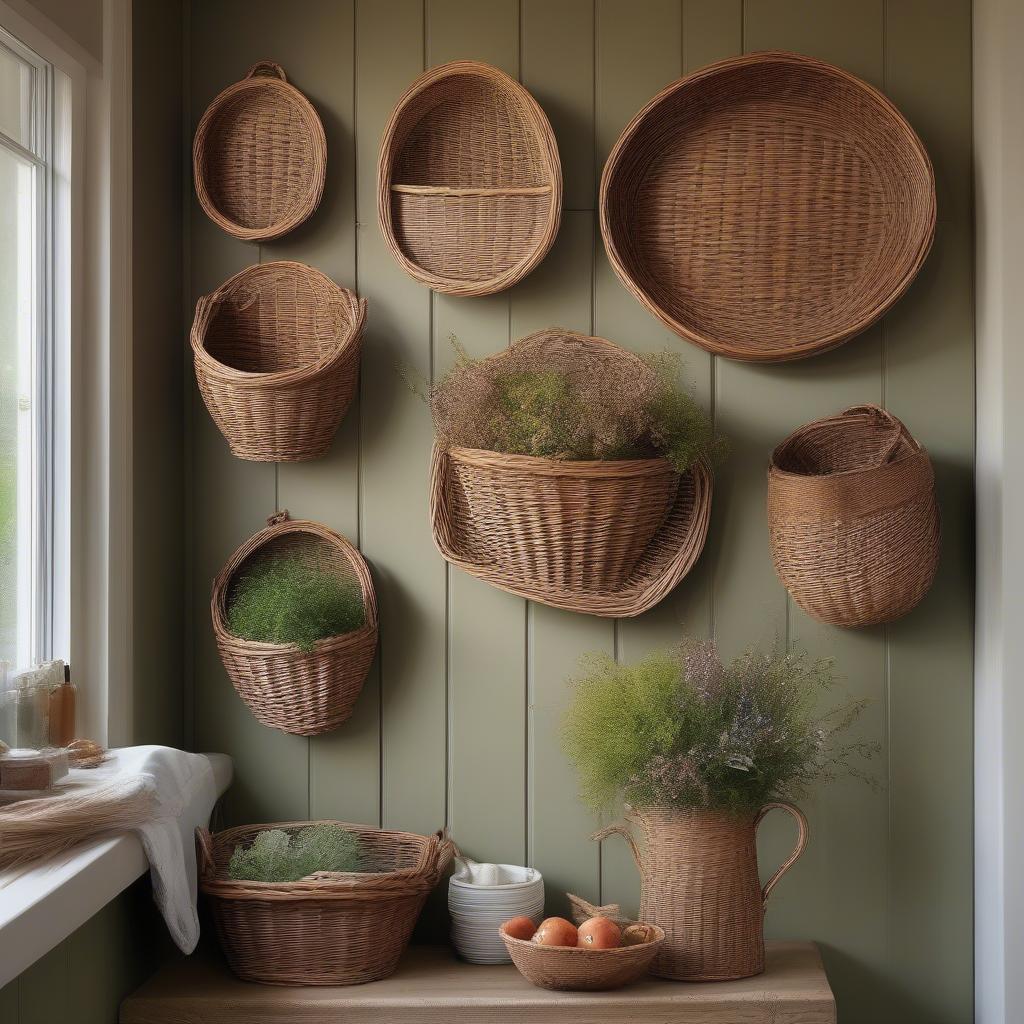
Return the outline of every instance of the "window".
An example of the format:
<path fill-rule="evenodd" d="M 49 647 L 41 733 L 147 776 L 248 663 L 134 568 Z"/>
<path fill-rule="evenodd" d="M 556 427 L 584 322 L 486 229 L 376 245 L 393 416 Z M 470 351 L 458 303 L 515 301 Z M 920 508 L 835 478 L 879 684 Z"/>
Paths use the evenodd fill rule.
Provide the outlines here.
<path fill-rule="evenodd" d="M 0 29 L 0 659 L 21 667 L 49 657 L 67 657 L 68 567 L 67 563 L 68 429 L 70 337 L 70 80 L 6 31 Z"/>

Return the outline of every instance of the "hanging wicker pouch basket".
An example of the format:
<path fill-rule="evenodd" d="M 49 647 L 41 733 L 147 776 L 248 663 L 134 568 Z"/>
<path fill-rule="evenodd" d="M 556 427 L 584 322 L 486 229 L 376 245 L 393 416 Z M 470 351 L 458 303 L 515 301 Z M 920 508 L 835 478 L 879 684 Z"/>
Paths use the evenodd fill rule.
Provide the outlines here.
<path fill-rule="evenodd" d="M 251 67 L 244 79 L 229 86 L 216 97 L 200 120 L 193 143 L 193 171 L 198 200 L 207 216 L 226 232 L 240 239 L 257 242 L 275 239 L 294 229 L 316 210 L 323 192 L 326 170 L 326 139 L 321 121 L 307 98 L 289 83 L 281 66 L 271 61 L 261 61 Z"/>
<path fill-rule="evenodd" d="M 664 458 L 598 461 L 560 460 L 435 444 L 432 466 L 431 516 L 434 541 L 445 560 L 508 592 L 555 607 L 609 617 L 636 616 L 664 598 L 692 568 L 703 548 L 709 523 L 712 483 L 709 467 L 700 461 L 681 477 Z M 590 349 L 602 357 L 635 361 L 638 374 L 650 371 L 639 357 L 605 340 L 552 329 L 517 342 Z"/>
<path fill-rule="evenodd" d="M 236 550 L 214 581 L 211 604 L 214 634 L 222 662 L 238 694 L 261 723 L 288 733 L 310 736 L 334 730 L 350 717 L 375 654 L 378 635 L 378 618 L 376 598 L 368 566 L 356 548 L 341 535 L 316 522 L 289 519 L 287 510 L 268 519 L 268 527 L 256 534 Z M 247 640 L 231 634 L 227 626 L 227 611 L 235 580 L 256 562 L 286 555 L 307 560 L 310 565 L 359 583 L 365 615 L 364 624 L 352 632 L 318 641 L 308 654 L 295 646 Z"/>
<path fill-rule="evenodd" d="M 777 574 L 798 605 L 815 620 L 839 626 L 854 627 L 890 622 L 908 613 L 922 600 L 934 580 L 940 552 L 940 520 L 934 488 L 934 472 L 927 452 L 896 417 L 875 405 L 860 405 L 801 427 L 780 444 L 773 453 L 768 482 L 768 515 L 771 551 Z"/>
<path fill-rule="evenodd" d="M 829 350 L 866 329 L 899 299 L 919 271 L 932 245 L 936 216 L 935 184 L 930 160 L 918 136 L 888 97 L 843 69 L 791 52 L 760 52 L 712 64 L 666 87 L 632 119 L 608 157 L 600 187 L 600 223 L 609 261 L 624 284 L 645 307 L 675 333 L 716 354 L 743 360 L 782 362 Z"/>
<path fill-rule="evenodd" d="M 236 457 L 254 461 L 300 461 L 324 456 L 356 392 L 367 302 L 312 267 L 293 261 L 278 261 L 247 267 L 198 302 L 190 338 L 197 382 L 208 410 Z"/>
<path fill-rule="evenodd" d="M 488 295 L 511 287 L 539 264 L 553 245 L 561 219 L 562 179 L 557 143 L 544 111 L 518 81 L 488 64 L 462 60 L 430 69 L 413 83 L 398 102 L 383 134 L 378 173 L 378 212 L 385 243 L 400 266 L 415 279 L 437 291 L 459 296 Z"/>
<path fill-rule="evenodd" d="M 233 972 L 243 980 L 273 985 L 352 985 L 383 979 L 395 971 L 426 899 L 451 861 L 454 848 L 442 833 L 426 836 L 335 822 L 357 836 L 369 871 L 356 873 L 321 872 L 295 882 L 273 883 L 231 880 L 226 870 L 235 846 L 250 842 L 259 831 L 275 828 L 294 834 L 310 822 L 242 826 L 213 834 L 198 828 L 196 836 L 200 888 L 211 908 L 219 940 Z"/>

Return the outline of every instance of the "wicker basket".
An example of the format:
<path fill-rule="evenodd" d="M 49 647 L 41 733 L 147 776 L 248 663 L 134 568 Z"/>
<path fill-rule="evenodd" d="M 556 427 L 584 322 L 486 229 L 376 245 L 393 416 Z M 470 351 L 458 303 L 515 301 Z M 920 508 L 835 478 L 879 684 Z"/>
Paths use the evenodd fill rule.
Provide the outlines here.
<path fill-rule="evenodd" d="M 206 406 L 235 456 L 252 461 L 299 461 L 324 456 L 356 392 L 367 303 L 311 267 L 292 261 L 280 261 L 248 267 L 228 280 L 213 293 L 199 299 L 191 333 L 196 378 Z"/>
<path fill-rule="evenodd" d="M 634 297 L 673 331 L 712 352 L 737 359 L 771 361 L 795 359 L 830 349 L 866 329 L 902 296 L 926 258 L 934 235 L 936 204 L 933 170 L 921 141 L 894 105 L 880 92 L 844 70 L 801 55 L 766 51 L 716 63 L 676 82 L 654 97 L 627 125 L 605 165 L 600 188 L 601 228 L 610 262 Z"/>
<path fill-rule="evenodd" d="M 633 983 L 647 975 L 652 962 L 658 954 L 665 940 L 665 932 L 657 926 L 650 926 L 655 936 L 651 941 L 642 944 L 626 945 L 611 949 L 599 949 L 541 946 L 530 941 L 510 937 L 502 931 L 501 935 L 512 961 L 523 977 L 538 987 L 559 991 L 600 991 L 617 989 Z"/>
<path fill-rule="evenodd" d="M 235 827 L 212 836 L 205 828 L 196 830 L 200 888 L 210 903 L 218 936 L 232 971 L 243 980 L 276 985 L 352 985 L 378 980 L 394 973 L 427 897 L 451 861 L 452 845 L 441 833 L 426 836 L 339 823 L 358 836 L 371 870 L 366 873 L 319 873 L 293 883 L 266 883 L 231 880 L 226 869 L 235 846 L 251 840 L 261 829 L 276 828 L 295 833 L 309 822 Z"/>
<path fill-rule="evenodd" d="M 862 405 L 800 427 L 774 450 L 768 480 L 768 515 L 771 552 L 778 575 L 798 605 L 813 618 L 832 625 L 855 627 L 894 621 L 914 608 L 928 591 L 936 573 L 940 549 L 940 524 L 930 457 L 896 417 L 873 405 Z"/>
<path fill-rule="evenodd" d="M 235 551 L 214 581 L 211 604 L 214 634 L 222 662 L 238 694 L 261 723 L 288 733 L 309 736 L 331 731 L 349 718 L 375 654 L 378 635 L 378 619 L 376 599 L 370 572 L 360 553 L 341 535 L 315 522 L 288 519 L 287 510 L 268 519 L 268 527 L 251 537 Z M 292 645 L 279 645 L 242 639 L 228 632 L 227 611 L 234 579 L 255 561 L 284 554 L 295 555 L 359 583 L 365 612 L 365 624 L 350 633 L 320 640 L 309 654 Z"/>
<path fill-rule="evenodd" d="M 378 211 L 384 239 L 393 256 L 408 274 L 435 290 L 458 296 L 487 295 L 509 288 L 535 268 L 549 251 L 557 234 L 561 215 L 562 179 L 557 145 L 547 117 L 531 95 L 515 79 L 484 63 L 462 61 L 433 68 L 417 79 L 400 99 L 383 133 L 378 175 Z"/>
<path fill-rule="evenodd" d="M 651 973 L 676 980 L 713 981 L 737 979 L 762 973 L 765 965 L 763 922 L 766 902 L 775 885 L 804 851 L 808 834 L 807 820 L 799 809 L 785 802 L 766 803 L 756 814 L 736 816 L 720 811 L 697 810 L 691 811 L 652 807 L 632 810 L 628 819 L 639 826 L 645 839 L 641 853 L 627 827 L 615 824 L 594 834 L 595 841 L 617 833 L 625 837 L 641 874 L 640 920 L 662 927 L 666 938 L 651 967 Z M 787 859 L 763 887 L 759 882 L 756 837 L 758 825 L 773 808 L 791 813 L 798 826 L 797 843 Z"/>
<path fill-rule="evenodd" d="M 197 196 L 204 211 L 221 229 L 240 239 L 257 242 L 279 238 L 306 220 L 316 210 L 323 192 L 326 169 L 326 139 L 320 119 L 304 95 L 288 83 L 281 65 L 263 60 L 252 66 L 244 79 L 229 86 L 215 98 L 200 120 L 193 143 L 193 169 Z"/>

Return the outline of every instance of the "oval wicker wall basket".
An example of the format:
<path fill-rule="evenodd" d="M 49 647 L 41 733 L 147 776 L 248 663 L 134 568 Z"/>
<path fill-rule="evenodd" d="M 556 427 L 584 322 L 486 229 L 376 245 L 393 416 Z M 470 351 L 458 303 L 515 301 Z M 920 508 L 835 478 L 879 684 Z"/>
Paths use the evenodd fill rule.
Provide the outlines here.
<path fill-rule="evenodd" d="M 434 542 L 446 561 L 507 592 L 556 607 L 608 617 L 637 616 L 662 600 L 688 573 L 702 553 L 710 519 L 712 479 L 709 467 L 701 461 L 681 477 L 664 458 L 569 461 L 434 444 L 431 483 L 431 519 Z M 641 374 L 650 370 L 637 356 L 605 340 L 559 330 L 541 331 L 520 342 L 598 349 L 600 357 L 633 360 Z"/>
<path fill-rule="evenodd" d="M 432 68 L 415 81 L 400 99 L 383 133 L 378 172 L 378 212 L 384 239 L 395 259 L 409 275 L 437 291 L 459 296 L 487 295 L 509 288 L 535 268 L 551 248 L 559 227 L 562 197 L 561 168 L 555 136 L 542 109 L 521 83 L 484 62 L 460 61 Z"/>
<path fill-rule="evenodd" d="M 260 723 L 287 733 L 310 736 L 334 730 L 350 717 L 375 654 L 378 636 L 378 616 L 375 592 L 368 566 L 357 549 L 341 535 L 318 523 L 289 519 L 287 510 L 268 519 L 268 527 L 251 537 L 233 553 L 214 581 L 211 602 L 213 628 L 220 657 L 236 691 Z M 227 625 L 227 610 L 236 578 L 260 560 L 284 556 L 305 558 L 311 564 L 357 582 L 362 593 L 365 623 L 353 632 L 320 640 L 308 654 L 295 646 L 250 641 L 231 634 Z"/>
<path fill-rule="evenodd" d="M 931 461 L 925 449 L 913 438 L 899 419 L 875 405 L 862 405 L 803 426 L 781 443 L 773 452 L 768 481 L 768 516 L 771 552 L 778 576 L 799 606 L 814 619 L 837 626 L 858 627 L 894 621 L 914 608 L 928 591 L 936 574 L 940 550 L 940 526 Z"/>
<path fill-rule="evenodd" d="M 601 229 L 610 262 L 633 296 L 674 332 L 711 352 L 742 360 L 783 361 L 827 351 L 866 329 L 898 300 L 918 272 L 932 244 L 937 212 L 932 166 L 921 141 L 894 105 L 879 91 L 842 69 L 793 53 L 763 52 L 715 63 L 671 85 L 652 99 L 626 127 L 605 164 L 600 190 Z"/>
<path fill-rule="evenodd" d="M 198 301 L 191 336 L 196 378 L 206 406 L 235 456 L 252 461 L 300 461 L 325 455 L 356 391 L 367 302 L 311 267 L 291 260 L 250 266 Z"/>
<path fill-rule="evenodd" d="M 275 239 L 296 228 L 316 210 L 322 196 L 326 171 L 326 139 L 321 121 L 307 98 L 288 82 L 281 66 L 271 61 L 261 61 L 251 67 L 244 79 L 227 87 L 212 102 L 200 120 L 193 143 L 193 173 L 198 200 L 207 216 L 227 233 L 244 240 L 257 242 Z"/>
<path fill-rule="evenodd" d="M 368 870 L 358 873 L 321 872 L 295 882 L 273 883 L 233 880 L 226 871 L 235 845 L 249 843 L 259 831 L 273 828 L 295 833 L 310 822 L 239 826 L 212 835 L 205 829 L 196 829 L 199 887 L 208 900 L 219 939 L 233 973 L 244 980 L 273 985 L 346 985 L 366 983 L 389 976 L 396 968 L 427 898 L 453 857 L 451 840 L 439 833 L 427 836 L 335 822 L 356 835 Z"/>

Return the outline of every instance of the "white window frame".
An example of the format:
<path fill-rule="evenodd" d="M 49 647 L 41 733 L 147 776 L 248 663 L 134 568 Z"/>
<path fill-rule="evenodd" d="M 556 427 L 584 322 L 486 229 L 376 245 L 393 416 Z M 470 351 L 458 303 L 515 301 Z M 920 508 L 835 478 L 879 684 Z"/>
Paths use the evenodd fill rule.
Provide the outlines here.
<path fill-rule="evenodd" d="M 67 414 L 71 441 L 68 467 L 59 467 L 67 483 L 67 523 L 55 523 L 55 536 L 69 537 L 67 550 L 54 556 L 70 565 L 69 599 L 63 612 L 55 605 L 54 628 L 62 628 L 59 616 L 64 613 L 70 640 L 70 659 L 79 689 L 77 732 L 109 745 L 125 745 L 132 741 L 132 634 L 131 251 L 131 0 L 104 0 L 104 53 L 102 65 L 25 0 L 0 0 L 0 25 L 68 78 L 71 93 L 69 326 L 70 356 Z"/>

